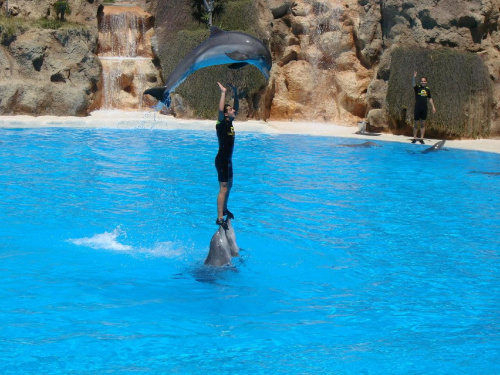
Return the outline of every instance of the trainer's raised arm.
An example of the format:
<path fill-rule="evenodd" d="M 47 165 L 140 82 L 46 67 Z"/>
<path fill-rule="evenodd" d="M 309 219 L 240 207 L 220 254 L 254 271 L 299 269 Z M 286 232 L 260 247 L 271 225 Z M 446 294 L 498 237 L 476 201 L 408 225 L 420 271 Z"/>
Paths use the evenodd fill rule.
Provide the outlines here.
<path fill-rule="evenodd" d="M 221 91 L 221 95 L 219 105 L 219 111 L 220 111 L 224 112 L 225 98 L 226 91 L 227 89 L 219 82 L 217 82 Z"/>

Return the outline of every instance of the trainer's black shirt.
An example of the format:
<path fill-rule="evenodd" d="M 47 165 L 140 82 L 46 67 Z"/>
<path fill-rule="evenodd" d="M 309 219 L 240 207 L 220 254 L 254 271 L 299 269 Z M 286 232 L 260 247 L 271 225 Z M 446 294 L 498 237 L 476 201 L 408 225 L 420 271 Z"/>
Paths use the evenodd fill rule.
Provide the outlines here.
<path fill-rule="evenodd" d="M 428 97 L 430 100 L 431 96 L 431 92 L 429 88 L 425 86 L 417 85 L 415 87 L 414 85 L 415 97 L 415 106 L 418 107 L 427 107 L 427 101 Z"/>
<path fill-rule="evenodd" d="M 216 125 L 216 129 L 219 145 L 219 150 L 216 158 L 224 160 L 231 160 L 234 148 L 235 134 L 233 124 L 231 119 L 225 118 L 223 112 L 219 112 L 219 118 Z"/>

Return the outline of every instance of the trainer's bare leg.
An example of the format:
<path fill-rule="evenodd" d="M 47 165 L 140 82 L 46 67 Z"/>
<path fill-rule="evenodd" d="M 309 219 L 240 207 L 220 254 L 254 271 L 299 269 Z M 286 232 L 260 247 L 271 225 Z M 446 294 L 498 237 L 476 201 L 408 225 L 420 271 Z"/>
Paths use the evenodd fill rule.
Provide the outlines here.
<path fill-rule="evenodd" d="M 230 178 L 227 183 L 227 191 L 226 198 L 224 202 L 223 208 L 223 212 L 227 212 L 228 211 L 227 206 L 230 194 L 231 189 L 233 185 L 233 180 L 234 179 Z"/>
<path fill-rule="evenodd" d="M 233 183 L 233 182 L 232 178 L 231 180 L 230 178 L 228 182 L 219 182 L 220 188 L 219 193 L 217 199 L 217 203 L 218 219 L 223 219 L 225 209 L 226 211 L 227 209 L 227 204 L 231 188 Z"/>

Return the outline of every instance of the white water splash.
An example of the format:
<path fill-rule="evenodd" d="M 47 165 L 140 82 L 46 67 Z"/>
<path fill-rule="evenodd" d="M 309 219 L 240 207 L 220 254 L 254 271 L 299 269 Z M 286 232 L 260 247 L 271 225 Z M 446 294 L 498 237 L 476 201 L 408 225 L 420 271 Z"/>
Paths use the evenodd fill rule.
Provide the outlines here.
<path fill-rule="evenodd" d="M 117 227 L 111 232 L 106 232 L 95 235 L 91 237 L 87 237 L 76 239 L 70 239 L 67 241 L 79 246 L 86 246 L 94 249 L 118 251 L 125 251 L 133 255 L 139 255 L 157 257 L 174 258 L 183 255 L 185 249 L 172 241 L 168 241 L 156 243 L 152 248 L 135 248 L 131 246 L 120 243 L 117 239 L 121 236 L 126 237 L 126 232 L 119 227 Z"/>
<path fill-rule="evenodd" d="M 140 253 L 155 257 L 161 257 L 172 258 L 180 256 L 185 252 L 178 246 L 174 242 L 168 241 L 164 242 L 157 243 L 153 248 L 143 248 L 139 250 Z"/>
<path fill-rule="evenodd" d="M 90 247 L 94 249 L 100 249 L 122 251 L 127 251 L 132 250 L 132 246 L 124 245 L 117 241 L 117 238 L 123 234 L 126 238 L 126 233 L 119 228 L 121 227 L 117 227 L 111 232 L 106 232 L 99 234 L 97 234 L 91 237 L 86 237 L 78 239 L 70 239 L 69 241 L 76 245 L 82 246 L 86 246 Z"/>

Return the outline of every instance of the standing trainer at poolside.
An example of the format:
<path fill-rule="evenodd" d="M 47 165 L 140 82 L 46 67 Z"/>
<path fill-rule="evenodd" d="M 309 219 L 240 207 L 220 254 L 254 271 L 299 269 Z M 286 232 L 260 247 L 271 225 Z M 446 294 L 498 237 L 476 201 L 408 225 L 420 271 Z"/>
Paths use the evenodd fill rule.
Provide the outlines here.
<path fill-rule="evenodd" d="M 226 88 L 221 83 L 217 82 L 221 90 L 218 119 L 216 126 L 216 131 L 219 145 L 219 149 L 215 160 L 215 164 L 218 174 L 219 188 L 219 192 L 217 200 L 217 217 L 216 224 L 221 225 L 227 230 L 227 225 L 223 217 L 227 215 L 227 219 L 234 219 L 234 215 L 228 210 L 227 205 L 231 188 L 233 184 L 233 179 L 232 156 L 234 147 L 235 133 L 232 121 L 235 117 L 239 107 L 237 88 L 232 86 L 234 97 L 234 102 L 233 106 L 225 103 Z"/>
<path fill-rule="evenodd" d="M 425 123 L 427 116 L 428 109 L 427 108 L 427 98 L 432 106 L 433 113 L 435 113 L 436 109 L 433 102 L 430 89 L 425 85 L 427 85 L 427 81 L 426 77 L 421 77 L 419 86 L 417 85 L 415 80 L 417 76 L 417 71 L 415 71 L 412 80 L 412 84 L 414 88 L 415 96 L 414 121 L 413 134 L 413 138 L 412 143 L 415 143 L 417 140 L 416 136 L 418 131 L 418 122 L 420 119 L 420 130 L 421 134 L 420 143 L 424 144 L 423 140 L 425 131 Z"/>

